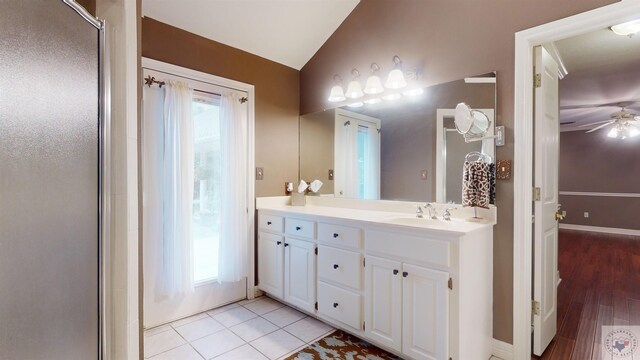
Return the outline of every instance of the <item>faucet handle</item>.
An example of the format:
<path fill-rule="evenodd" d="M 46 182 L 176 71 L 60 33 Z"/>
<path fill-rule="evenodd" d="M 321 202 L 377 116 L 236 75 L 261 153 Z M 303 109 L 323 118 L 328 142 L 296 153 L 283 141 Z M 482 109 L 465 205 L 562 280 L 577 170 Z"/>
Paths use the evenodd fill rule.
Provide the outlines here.
<path fill-rule="evenodd" d="M 449 207 L 451 208 L 446 208 L 443 214 L 443 219 L 447 221 L 450 221 L 451 219 L 451 212 L 449 211 L 457 210 L 457 208 L 455 207 Z"/>
<path fill-rule="evenodd" d="M 416 205 L 416 217 L 419 218 L 423 218 L 423 214 L 424 212 L 421 206 L 422 205 Z"/>

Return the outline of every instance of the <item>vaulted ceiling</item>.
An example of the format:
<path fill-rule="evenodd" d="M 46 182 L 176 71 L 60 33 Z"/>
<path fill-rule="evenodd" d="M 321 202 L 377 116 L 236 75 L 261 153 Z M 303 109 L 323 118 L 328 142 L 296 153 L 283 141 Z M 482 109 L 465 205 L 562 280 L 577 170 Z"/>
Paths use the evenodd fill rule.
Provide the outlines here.
<path fill-rule="evenodd" d="M 285 65 L 298 70 L 302 68 L 332 34 L 357 5 L 360 0 L 143 0 L 143 15 L 182 29 Z"/>

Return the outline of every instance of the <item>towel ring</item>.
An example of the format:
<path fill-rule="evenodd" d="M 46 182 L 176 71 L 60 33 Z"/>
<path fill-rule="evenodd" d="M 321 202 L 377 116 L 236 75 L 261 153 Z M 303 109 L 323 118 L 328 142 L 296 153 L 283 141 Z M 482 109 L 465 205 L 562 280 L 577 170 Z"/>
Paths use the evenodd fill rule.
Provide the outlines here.
<path fill-rule="evenodd" d="M 482 161 L 488 163 L 493 163 L 493 160 L 491 156 L 477 151 L 475 151 L 468 153 L 465 157 L 465 161 Z M 472 158 L 476 157 L 476 159 L 475 160 Z"/>

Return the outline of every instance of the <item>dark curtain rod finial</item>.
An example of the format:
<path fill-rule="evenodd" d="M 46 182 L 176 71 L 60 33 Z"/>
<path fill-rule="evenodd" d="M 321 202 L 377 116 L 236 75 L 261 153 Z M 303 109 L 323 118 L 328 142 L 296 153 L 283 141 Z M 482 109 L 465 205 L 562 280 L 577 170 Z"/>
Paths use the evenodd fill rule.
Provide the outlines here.
<path fill-rule="evenodd" d="M 165 86 L 165 82 L 156 80 L 155 78 L 149 75 L 143 80 L 145 81 L 145 85 L 148 85 L 150 88 L 154 83 L 158 84 L 161 89 L 164 84 Z"/>
<path fill-rule="evenodd" d="M 243 104 L 248 101 L 248 98 L 247 97 L 243 97 L 239 99 L 240 103 Z"/>

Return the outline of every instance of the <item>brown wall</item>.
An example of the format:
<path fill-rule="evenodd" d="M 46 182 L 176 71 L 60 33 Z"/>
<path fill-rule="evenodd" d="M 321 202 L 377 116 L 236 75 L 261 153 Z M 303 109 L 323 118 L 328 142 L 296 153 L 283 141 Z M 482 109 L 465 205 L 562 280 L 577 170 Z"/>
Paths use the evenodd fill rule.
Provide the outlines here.
<path fill-rule="evenodd" d="M 560 139 L 560 152 L 559 185 L 560 191 L 585 192 L 625 193 L 640 193 L 640 153 L 638 149 L 640 145 L 640 137 L 622 140 L 608 138 L 605 130 L 587 134 L 583 131 L 562 132 Z M 577 196 L 560 196 L 560 202 L 563 210 L 567 211 L 567 216 L 563 223 L 582 225 L 640 230 L 640 223 L 637 215 L 640 211 L 640 198 Z M 584 212 L 589 212 L 589 219 L 583 216 Z"/>
<path fill-rule="evenodd" d="M 514 33 L 535 26 L 615 2 L 611 0 L 510 0 L 486 0 L 482 1 L 464 0 L 449 1 L 435 0 L 363 0 L 301 71 L 301 113 L 308 113 L 335 106 L 326 101 L 335 72 L 347 79 L 350 70 L 355 67 L 362 71 L 369 68 L 371 62 L 376 62 L 388 73 L 393 55 L 400 55 L 406 68 L 421 66 L 423 70 L 422 82 L 426 85 L 441 83 L 476 74 L 497 70 L 498 78 L 497 125 L 506 125 L 506 145 L 498 149 L 497 158 L 510 160 L 513 156 L 513 96 L 514 74 Z M 494 245 L 494 338 L 512 343 L 513 283 L 513 181 L 499 182 L 497 190 L 498 214 Z"/>
<path fill-rule="evenodd" d="M 299 104 L 299 71 L 243 51 L 196 35 L 146 17 L 142 21 L 142 56 L 223 77 L 255 85 L 255 145 L 256 167 L 264 167 L 264 180 L 256 182 L 256 196 L 265 196 L 284 195 L 284 182 L 296 182 L 298 175 L 298 126 Z"/>
<path fill-rule="evenodd" d="M 84 7 L 87 11 L 95 16 L 96 12 L 96 0 L 77 0 L 77 3 Z"/>

